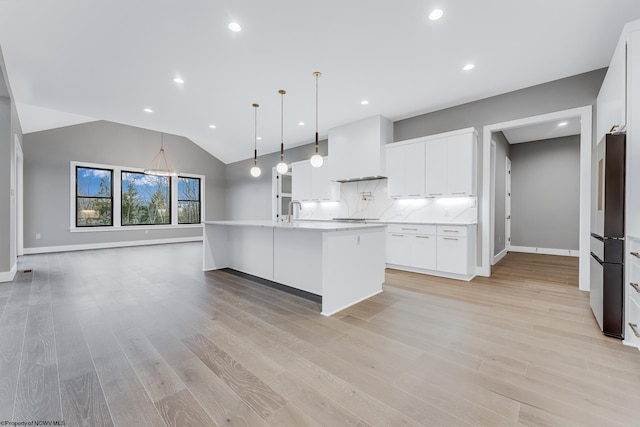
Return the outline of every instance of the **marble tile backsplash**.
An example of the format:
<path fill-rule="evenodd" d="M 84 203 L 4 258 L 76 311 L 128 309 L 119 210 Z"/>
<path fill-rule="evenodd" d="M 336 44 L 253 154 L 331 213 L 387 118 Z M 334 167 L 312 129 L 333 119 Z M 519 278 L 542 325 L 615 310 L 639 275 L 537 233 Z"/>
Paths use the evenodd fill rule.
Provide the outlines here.
<path fill-rule="evenodd" d="M 387 179 L 341 183 L 341 200 L 337 202 L 303 203 L 299 218 L 304 219 L 329 220 L 338 217 L 379 219 L 383 221 L 414 222 L 452 222 L 473 223 L 477 222 L 477 197 L 457 198 L 403 199 L 391 199 L 387 197 Z"/>

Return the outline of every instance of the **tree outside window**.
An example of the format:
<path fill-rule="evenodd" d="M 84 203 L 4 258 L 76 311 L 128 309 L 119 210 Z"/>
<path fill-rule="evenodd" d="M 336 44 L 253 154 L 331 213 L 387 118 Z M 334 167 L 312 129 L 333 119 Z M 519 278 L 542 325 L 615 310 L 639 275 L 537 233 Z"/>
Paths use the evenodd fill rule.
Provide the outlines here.
<path fill-rule="evenodd" d="M 108 169 L 93 168 L 85 167 L 76 167 L 76 227 L 88 227 L 113 226 L 113 200 L 112 181 L 113 171 Z"/>
<path fill-rule="evenodd" d="M 178 224 L 197 224 L 201 222 L 200 178 L 178 177 Z"/>
<path fill-rule="evenodd" d="M 123 171 L 121 175 L 122 177 L 121 210 L 121 223 L 123 226 L 128 225 L 158 225 L 171 223 L 170 188 L 170 177 L 146 175 L 144 173 L 130 172 Z"/>

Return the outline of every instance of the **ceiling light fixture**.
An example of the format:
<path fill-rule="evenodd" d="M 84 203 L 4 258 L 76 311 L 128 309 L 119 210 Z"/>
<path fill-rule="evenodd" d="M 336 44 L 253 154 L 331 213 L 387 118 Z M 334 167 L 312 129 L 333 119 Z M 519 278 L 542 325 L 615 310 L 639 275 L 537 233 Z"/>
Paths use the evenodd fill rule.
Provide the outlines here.
<path fill-rule="evenodd" d="M 306 124 L 303 122 L 298 122 L 299 127 L 300 126 L 304 126 Z"/>
<path fill-rule="evenodd" d="M 472 70 L 475 66 L 474 64 L 468 63 L 470 64 L 466 64 L 463 68 L 464 71 L 468 71 Z"/>
<path fill-rule="evenodd" d="M 368 105 L 369 103 L 369 101 L 367 100 L 362 100 L 361 103 L 361 105 Z"/>
<path fill-rule="evenodd" d="M 161 147 L 159 151 L 153 158 L 149 164 L 144 170 L 144 173 L 148 175 L 161 176 L 175 176 L 178 174 L 175 168 L 172 163 L 167 157 L 166 153 L 164 149 L 164 135 L 161 131 Z"/>
<path fill-rule="evenodd" d="M 254 107 L 254 157 L 253 166 L 250 171 L 250 174 L 254 177 L 259 177 L 261 174 L 261 169 L 257 165 L 257 138 L 258 140 L 257 133 L 257 111 L 259 104 L 255 103 L 251 105 Z"/>
<path fill-rule="evenodd" d="M 183 79 L 179 77 L 175 77 L 173 80 L 175 83 L 182 84 L 184 83 L 184 80 Z"/>
<path fill-rule="evenodd" d="M 280 162 L 277 164 L 276 169 L 278 173 L 283 174 L 287 172 L 289 168 L 287 164 L 284 160 L 284 100 L 284 96 L 286 93 L 286 91 L 281 89 L 277 92 L 281 95 L 281 135 L 280 158 Z"/>
<path fill-rule="evenodd" d="M 429 15 L 429 19 L 432 20 L 436 20 L 440 19 L 443 15 L 443 11 L 439 9 L 434 9 Z"/>
<path fill-rule="evenodd" d="M 242 28 L 241 27 L 237 22 L 232 22 L 228 24 L 228 28 L 232 31 L 234 32 L 238 32 L 241 31 Z"/>
<path fill-rule="evenodd" d="M 144 108 L 144 110 L 143 111 L 147 113 L 153 113 L 153 110 L 150 108 Z"/>
<path fill-rule="evenodd" d="M 208 128 L 215 129 L 216 127 L 216 125 L 212 124 L 208 126 L 210 127 Z"/>
<path fill-rule="evenodd" d="M 315 119 L 316 124 L 315 131 L 315 154 L 310 158 L 310 162 L 312 166 L 317 168 L 323 166 L 323 157 L 319 153 L 319 144 L 318 121 L 318 80 L 321 75 L 321 72 L 314 72 L 313 75 L 316 80 L 316 115 Z"/>
<path fill-rule="evenodd" d="M 568 122 L 564 121 L 559 123 L 558 122 L 558 126 L 563 127 L 563 126 L 567 126 L 568 124 Z"/>

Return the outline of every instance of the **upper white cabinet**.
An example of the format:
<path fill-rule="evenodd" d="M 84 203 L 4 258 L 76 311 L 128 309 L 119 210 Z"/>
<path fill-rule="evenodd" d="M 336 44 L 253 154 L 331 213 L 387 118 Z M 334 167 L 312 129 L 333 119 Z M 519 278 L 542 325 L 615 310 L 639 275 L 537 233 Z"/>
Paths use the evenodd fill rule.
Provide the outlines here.
<path fill-rule="evenodd" d="M 425 191 L 424 181 L 425 159 L 424 151 L 425 147 L 423 143 L 416 143 L 414 144 L 399 145 L 392 144 L 388 146 L 387 151 L 388 196 L 395 198 L 409 198 L 424 197 Z"/>
<path fill-rule="evenodd" d="M 367 177 L 377 177 L 386 175 L 385 168 L 385 145 L 393 141 L 393 123 L 380 115 L 369 118 L 330 129 L 328 133 L 328 149 L 332 162 L 329 168 L 329 178 L 334 181 L 344 181 L 355 180 Z"/>
<path fill-rule="evenodd" d="M 309 161 L 296 162 L 291 164 L 292 172 L 292 200 L 301 201 L 332 201 L 339 200 L 339 183 L 330 180 L 328 171 L 330 162 L 328 158 L 324 156 L 324 161 L 322 166 L 318 168 L 312 167 Z"/>
<path fill-rule="evenodd" d="M 461 130 L 409 140 L 387 145 L 387 160 L 388 196 L 394 198 L 439 197 L 449 197 L 472 196 L 477 195 L 476 184 L 476 160 L 477 132 L 473 127 Z"/>
<path fill-rule="evenodd" d="M 468 196 L 477 194 L 476 185 L 476 137 L 474 133 L 467 133 L 458 135 L 447 137 L 447 194 L 451 196 Z"/>
<path fill-rule="evenodd" d="M 425 191 L 427 197 L 439 197 L 448 195 L 447 185 L 448 171 L 447 154 L 448 150 L 447 145 L 447 138 L 440 138 L 427 141 L 425 153 L 426 157 L 425 163 L 426 167 L 425 174 Z"/>
<path fill-rule="evenodd" d="M 596 125 L 597 129 L 596 142 L 600 141 L 604 135 L 612 130 L 619 130 L 626 126 L 627 104 L 627 41 L 622 37 L 616 48 L 616 49 L 597 98 L 597 114 Z"/>
<path fill-rule="evenodd" d="M 292 183 L 292 200 L 299 201 L 311 201 L 311 171 L 312 167 L 308 161 L 291 163 Z"/>

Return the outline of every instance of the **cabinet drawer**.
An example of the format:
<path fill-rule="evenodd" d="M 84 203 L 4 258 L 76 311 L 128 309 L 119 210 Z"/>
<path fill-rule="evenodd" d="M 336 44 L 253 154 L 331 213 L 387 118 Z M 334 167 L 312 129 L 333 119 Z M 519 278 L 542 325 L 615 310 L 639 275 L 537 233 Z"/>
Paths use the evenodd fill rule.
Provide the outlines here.
<path fill-rule="evenodd" d="M 453 225 L 437 225 L 437 236 L 450 236 L 467 237 L 467 226 Z"/>
<path fill-rule="evenodd" d="M 429 224 L 387 224 L 387 232 L 394 233 L 411 234 L 415 234 L 436 235 L 437 226 Z"/>
<path fill-rule="evenodd" d="M 467 268 L 467 239 L 464 237 L 442 236 L 437 236 L 437 270 L 443 272 L 466 275 L 468 273 Z"/>
<path fill-rule="evenodd" d="M 640 348 L 640 305 L 632 299 L 628 303 L 629 311 L 627 318 L 627 323 L 625 329 L 625 339 L 630 343 Z"/>

